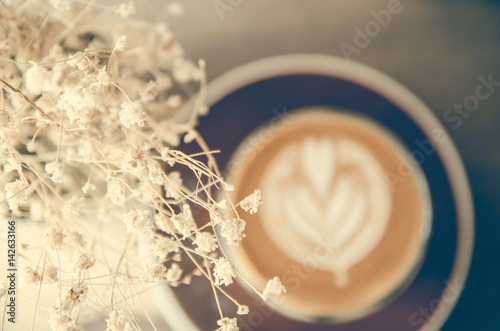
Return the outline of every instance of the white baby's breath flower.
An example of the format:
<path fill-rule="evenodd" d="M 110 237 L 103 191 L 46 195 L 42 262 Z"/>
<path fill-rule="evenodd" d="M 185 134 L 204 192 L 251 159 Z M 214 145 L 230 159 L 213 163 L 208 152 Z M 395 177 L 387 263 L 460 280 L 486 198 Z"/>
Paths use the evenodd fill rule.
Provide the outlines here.
<path fill-rule="evenodd" d="M 171 221 L 168 217 L 162 214 L 155 214 L 154 217 L 154 222 L 157 228 L 166 233 L 172 235 L 174 230 L 175 230 L 175 227 Z"/>
<path fill-rule="evenodd" d="M 166 106 L 170 108 L 179 108 L 182 102 L 182 98 L 180 95 L 176 94 L 169 97 L 166 102 Z"/>
<path fill-rule="evenodd" d="M 232 284 L 233 278 L 237 275 L 233 268 L 231 264 L 225 257 L 220 257 L 216 260 L 210 262 L 215 265 L 213 273 L 215 280 L 215 285 L 220 286 L 221 284 L 228 285 Z"/>
<path fill-rule="evenodd" d="M 238 307 L 237 314 L 240 315 L 247 315 L 249 312 L 249 307 L 245 305 L 239 305 Z"/>
<path fill-rule="evenodd" d="M 189 237 L 195 229 L 195 223 L 192 214 L 190 206 L 188 204 L 184 204 L 182 213 L 172 216 L 171 220 L 177 231 L 185 237 L 183 238 Z"/>
<path fill-rule="evenodd" d="M 78 271 L 86 270 L 90 268 L 95 265 L 96 260 L 88 255 L 86 254 L 81 254 L 76 261 L 75 266 L 75 272 L 80 272 Z"/>
<path fill-rule="evenodd" d="M 166 276 L 167 281 L 172 282 L 176 282 L 181 278 L 183 271 L 177 263 L 172 263 L 172 265 L 167 269 Z"/>
<path fill-rule="evenodd" d="M 158 185 L 163 185 L 165 184 L 165 180 L 162 169 L 161 168 L 157 161 L 152 160 L 148 160 L 147 164 L 149 175 L 149 179 L 154 183 Z"/>
<path fill-rule="evenodd" d="M 229 208 L 229 205 L 226 199 L 223 199 L 217 203 L 217 207 L 222 210 L 225 210 Z"/>
<path fill-rule="evenodd" d="M 141 273 L 140 278 L 143 283 L 159 281 L 164 279 L 166 275 L 167 270 L 163 263 L 158 263 L 153 266 L 152 267 L 145 270 Z"/>
<path fill-rule="evenodd" d="M 5 172 L 16 171 L 21 172 L 22 170 L 22 165 L 20 161 L 15 157 L 13 156 L 9 156 L 5 165 L 4 166 L 4 170 Z"/>
<path fill-rule="evenodd" d="M 117 180 L 109 180 L 108 183 L 107 189 L 107 193 L 106 195 L 113 203 L 118 204 L 125 202 L 130 195 L 130 191 L 121 181 Z"/>
<path fill-rule="evenodd" d="M 195 140 L 198 135 L 198 132 L 195 130 L 190 130 L 184 137 L 184 142 L 186 143 L 190 143 L 194 140 Z"/>
<path fill-rule="evenodd" d="M 23 181 L 17 179 L 13 182 L 5 184 L 5 196 L 8 201 L 9 209 L 14 212 L 18 211 L 19 206 L 26 204 L 28 197 L 28 184 Z"/>
<path fill-rule="evenodd" d="M 84 204 L 84 198 L 82 197 L 73 196 L 71 199 L 66 202 L 62 209 L 62 212 L 64 216 L 75 215 L 79 215 L 80 210 L 83 208 Z"/>
<path fill-rule="evenodd" d="M 59 269 L 54 266 L 49 264 L 46 264 L 44 268 L 43 275 L 44 273 L 44 279 L 47 278 L 52 281 L 56 281 L 59 279 L 58 274 L 59 274 L 58 270 Z"/>
<path fill-rule="evenodd" d="M 30 266 L 23 266 L 21 269 L 20 276 L 20 280 L 21 286 L 25 286 L 38 285 L 42 278 L 39 272 L 35 270 Z"/>
<path fill-rule="evenodd" d="M 84 235 L 82 233 L 75 231 L 71 233 L 71 238 L 74 243 L 78 246 L 82 248 L 83 248 L 86 246 L 87 242 L 85 239 Z"/>
<path fill-rule="evenodd" d="M 94 191 L 96 188 L 96 186 L 87 181 L 83 187 L 82 186 L 82 191 L 86 194 L 90 191 Z"/>
<path fill-rule="evenodd" d="M 128 149 L 127 153 L 123 159 L 122 162 L 122 166 L 121 166 L 123 170 L 139 170 L 145 167 L 146 163 L 144 159 L 144 153 L 143 153 L 141 148 L 134 148 L 132 149 Z"/>
<path fill-rule="evenodd" d="M 126 42 L 127 44 L 127 39 L 126 35 L 121 35 L 118 39 L 115 45 L 114 50 L 115 51 L 119 52 L 123 52 L 125 50 Z"/>
<path fill-rule="evenodd" d="M 88 288 L 86 284 L 82 283 L 75 286 L 74 286 L 67 291 L 64 299 L 68 302 L 73 303 L 75 303 L 84 301 L 88 292 Z"/>
<path fill-rule="evenodd" d="M 51 180 L 55 183 L 61 183 L 63 174 L 62 167 L 59 161 L 58 160 L 45 164 L 45 170 L 47 174 L 51 176 Z"/>
<path fill-rule="evenodd" d="M 154 100 L 158 94 L 157 84 L 153 81 L 149 81 L 146 85 L 144 89 L 143 87 L 139 92 L 141 102 L 145 103 L 150 102 Z"/>
<path fill-rule="evenodd" d="M 199 80 L 200 76 L 199 69 L 190 61 L 186 59 L 182 58 L 177 58 L 173 64 L 173 75 L 176 81 L 180 83 L 187 83 L 192 80 L 194 81 Z"/>
<path fill-rule="evenodd" d="M 146 114 L 143 110 L 140 101 L 130 102 L 126 101 L 121 104 L 121 109 L 119 113 L 120 122 L 124 127 L 129 128 L 136 124 L 141 127 L 144 126 L 144 122 L 147 118 Z"/>
<path fill-rule="evenodd" d="M 161 261 L 165 260 L 167 257 L 169 253 L 173 252 L 178 253 L 180 250 L 179 246 L 178 246 L 173 238 L 165 236 L 161 236 L 157 237 L 153 245 L 152 244 L 152 248 L 154 251 L 154 255 L 158 256 L 160 260 Z"/>
<path fill-rule="evenodd" d="M 168 198 L 172 198 L 177 199 L 181 197 L 181 195 L 179 191 L 182 186 L 183 182 L 180 172 L 176 171 L 175 171 L 168 173 L 167 179 L 165 182 L 164 186 L 166 193 L 166 197 Z"/>
<path fill-rule="evenodd" d="M 262 205 L 261 191 L 259 190 L 255 190 L 252 194 L 248 196 L 240 202 L 240 206 L 246 211 L 248 212 L 249 211 L 251 215 L 252 214 L 256 213 L 258 211 L 258 207 L 261 203 Z"/>
<path fill-rule="evenodd" d="M 152 213 L 150 211 L 142 209 L 138 209 L 122 215 L 123 216 L 123 220 L 126 225 L 127 233 L 142 234 L 149 228 L 149 224 L 152 217 Z"/>
<path fill-rule="evenodd" d="M 216 237 L 212 234 L 208 232 L 199 232 L 196 234 L 196 238 L 194 242 L 198 247 L 197 246 L 197 251 L 204 252 L 211 252 L 218 248 Z"/>
<path fill-rule="evenodd" d="M 66 236 L 61 228 L 53 226 L 54 227 L 47 228 L 44 234 L 44 243 L 45 247 L 53 249 L 57 249 L 61 247 L 64 243 L 65 238 Z"/>
<path fill-rule="evenodd" d="M 235 187 L 233 185 L 223 182 L 224 190 L 228 191 L 226 192 L 231 192 L 235 190 Z"/>
<path fill-rule="evenodd" d="M 237 318 L 231 318 L 225 317 L 218 320 L 217 323 L 221 328 L 220 327 L 220 331 L 238 331 L 239 329 L 237 325 Z"/>
<path fill-rule="evenodd" d="M 243 233 L 246 226 L 246 222 L 241 219 L 232 219 L 228 220 L 222 219 L 219 224 L 221 228 L 221 233 L 222 237 L 226 238 L 228 245 L 237 245 L 247 236 Z"/>
<path fill-rule="evenodd" d="M 120 15 L 122 18 L 126 18 L 136 13 L 135 3 L 132 1 L 131 1 L 127 4 L 128 3 L 124 3 L 120 4 L 115 12 L 115 13 Z"/>
<path fill-rule="evenodd" d="M 126 330 L 127 326 L 127 324 L 129 324 L 126 313 L 122 310 L 114 310 L 110 312 L 109 317 L 106 321 L 107 323 L 107 327 L 106 331 L 121 331 Z"/>
<path fill-rule="evenodd" d="M 61 304 L 57 302 L 53 303 L 49 309 L 49 318 L 48 320 L 52 330 L 59 331 L 83 331 L 83 328 L 78 325 L 75 319 L 70 316 L 71 312 L 71 307 L 72 305 L 68 302 L 64 302 L 61 306 Z"/>
<path fill-rule="evenodd" d="M 286 293 L 286 289 L 284 285 L 282 283 L 279 277 L 274 277 L 273 279 L 269 280 L 262 295 L 263 300 L 266 301 L 268 300 L 270 296 L 278 296 L 283 293 Z"/>
<path fill-rule="evenodd" d="M 30 93 L 37 95 L 41 95 L 40 94 L 48 89 L 48 82 L 50 82 L 50 76 L 49 71 L 45 68 L 36 63 L 31 62 L 32 66 L 26 71 L 25 81 L 26 79 L 26 87 Z"/>
<path fill-rule="evenodd" d="M 102 67 L 104 68 L 99 69 L 96 76 L 95 75 L 94 87 L 97 89 L 101 87 L 109 86 L 111 82 L 111 79 L 107 71 L 106 70 L 106 66 Z"/>

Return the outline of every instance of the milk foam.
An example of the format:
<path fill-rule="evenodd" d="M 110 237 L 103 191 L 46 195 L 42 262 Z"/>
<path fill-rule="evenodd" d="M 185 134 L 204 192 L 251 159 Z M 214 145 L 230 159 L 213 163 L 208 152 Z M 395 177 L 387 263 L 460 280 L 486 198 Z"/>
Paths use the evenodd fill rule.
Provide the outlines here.
<path fill-rule="evenodd" d="M 313 259 L 318 268 L 333 272 L 336 287 L 345 287 L 349 282 L 348 272 L 350 268 L 369 254 L 379 242 L 387 228 L 392 206 L 391 192 L 382 167 L 378 160 L 364 147 L 355 141 L 344 138 L 306 136 L 303 140 L 288 143 L 275 155 L 264 172 L 260 185 L 265 202 L 261 207 L 261 215 L 264 226 L 270 237 L 279 248 L 291 258 L 300 263 Z M 318 247 L 327 253 L 318 254 Z"/>

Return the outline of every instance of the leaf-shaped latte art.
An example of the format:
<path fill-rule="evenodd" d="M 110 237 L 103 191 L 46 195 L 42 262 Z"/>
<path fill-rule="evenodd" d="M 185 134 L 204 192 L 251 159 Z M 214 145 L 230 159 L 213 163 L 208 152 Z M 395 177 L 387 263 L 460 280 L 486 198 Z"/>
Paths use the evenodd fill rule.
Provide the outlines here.
<path fill-rule="evenodd" d="M 262 207 L 262 216 L 264 225 L 270 236 L 285 253 L 299 262 L 314 255 L 314 251 L 319 246 L 330 245 L 330 257 L 318 262 L 319 268 L 332 271 L 335 276 L 335 284 L 341 287 L 349 284 L 348 270 L 366 256 L 377 245 L 386 229 L 391 209 L 391 199 L 390 192 L 383 169 L 376 158 L 365 148 L 354 141 L 342 140 L 334 143 L 329 137 L 320 138 L 308 137 L 301 143 L 291 143 L 275 155 L 264 175 L 260 186 L 266 200 Z M 340 172 L 345 166 L 357 169 L 356 171 Z M 283 169 L 290 169 L 290 165 L 295 165 L 295 171 L 284 172 Z"/>
<path fill-rule="evenodd" d="M 334 160 L 335 154 L 334 146 L 332 140 L 327 138 L 318 139 L 311 137 L 309 137 L 304 140 L 302 148 L 301 159 L 302 168 L 308 180 L 314 189 L 318 197 L 325 197 L 329 190 L 335 170 L 335 164 Z"/>

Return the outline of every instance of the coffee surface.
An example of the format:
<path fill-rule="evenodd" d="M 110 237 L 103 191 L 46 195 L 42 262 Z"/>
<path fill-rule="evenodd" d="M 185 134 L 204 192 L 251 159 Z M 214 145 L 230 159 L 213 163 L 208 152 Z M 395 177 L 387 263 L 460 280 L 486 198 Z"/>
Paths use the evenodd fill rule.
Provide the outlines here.
<path fill-rule="evenodd" d="M 257 188 L 261 189 L 263 202 L 257 215 L 245 214 L 247 238 L 236 248 L 231 247 L 230 254 L 236 266 L 249 281 L 263 289 L 267 280 L 279 275 L 288 291 L 275 308 L 299 319 L 318 317 L 350 318 L 375 309 L 394 296 L 411 281 L 422 257 L 429 229 L 429 206 L 424 177 L 417 166 L 408 162 L 408 153 L 396 139 L 376 123 L 362 117 L 325 109 L 307 109 L 289 114 L 287 118 L 277 124 L 257 129 L 237 150 L 231 161 L 230 180 L 235 187 L 232 198 L 238 202 Z M 390 181 L 395 175 L 398 181 Z"/>

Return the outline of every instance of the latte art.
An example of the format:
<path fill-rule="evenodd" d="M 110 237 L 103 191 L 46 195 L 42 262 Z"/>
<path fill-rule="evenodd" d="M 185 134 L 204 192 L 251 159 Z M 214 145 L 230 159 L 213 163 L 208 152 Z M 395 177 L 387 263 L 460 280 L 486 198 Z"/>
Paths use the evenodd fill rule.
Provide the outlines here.
<path fill-rule="evenodd" d="M 318 267 L 332 272 L 335 276 L 334 280 L 336 285 L 341 287 L 347 285 L 349 268 L 361 260 L 377 245 L 386 229 L 391 209 L 391 198 L 389 185 L 386 180 L 383 169 L 378 161 L 368 150 L 358 143 L 344 139 L 335 141 L 328 137 L 317 137 L 309 136 L 300 141 L 287 145 L 272 159 L 259 184 L 266 201 L 261 210 L 264 227 L 277 246 L 290 257 L 299 262 L 314 254 L 315 246 L 327 243 L 332 246 L 331 255 L 320 261 Z"/>
<path fill-rule="evenodd" d="M 413 278 L 421 263 L 430 228 L 430 214 L 429 193 L 422 172 L 413 166 L 410 173 L 406 150 L 389 132 L 379 125 L 365 118 L 325 109 L 309 108 L 295 113 L 278 129 L 259 128 L 242 143 L 231 160 L 230 182 L 235 188 L 231 195 L 233 201 L 240 201 L 257 189 L 261 189 L 263 202 L 257 214 L 244 214 L 247 238 L 238 246 L 226 247 L 226 252 L 240 273 L 256 288 L 264 289 L 268 279 L 279 276 L 287 289 L 287 294 L 272 308 L 291 317 L 308 321 L 327 320 L 343 321 L 360 317 L 376 310 L 398 295 Z M 389 183 L 388 174 L 401 171 L 412 174 L 396 185 Z"/>

